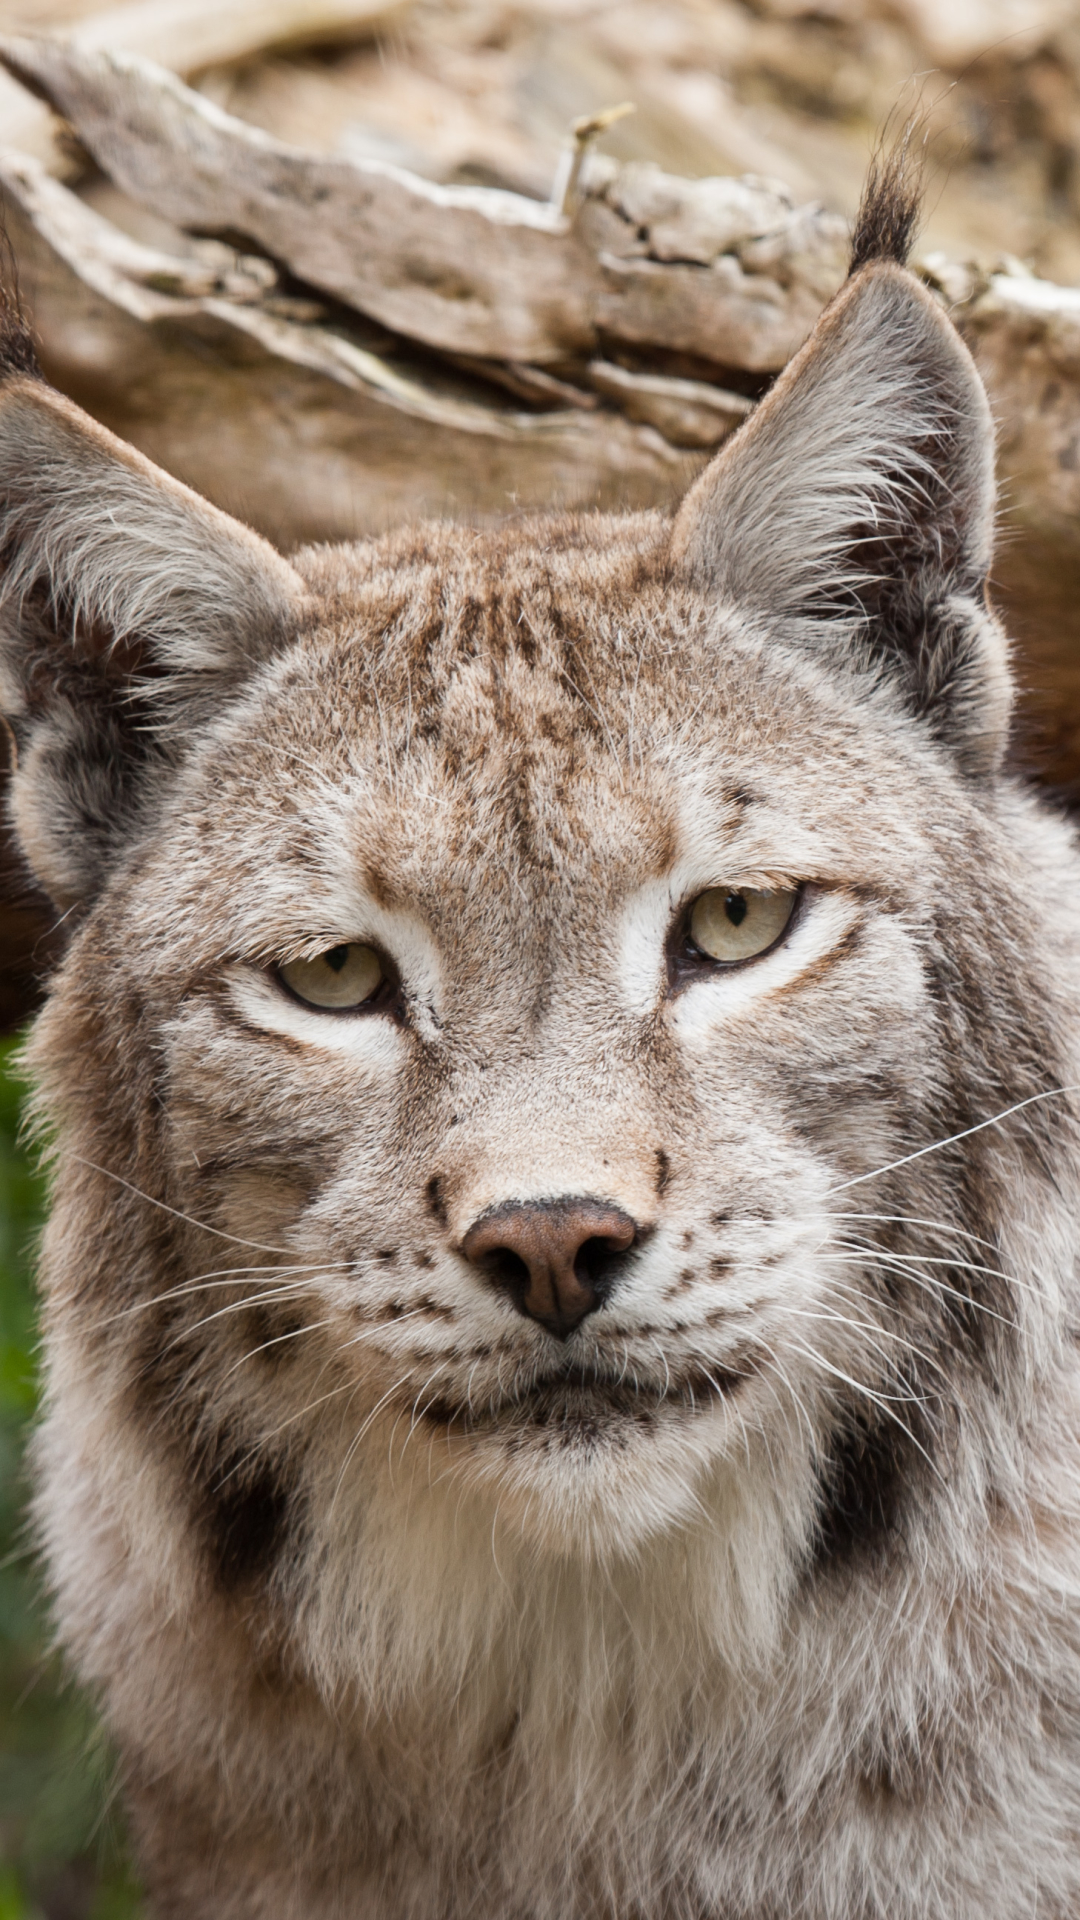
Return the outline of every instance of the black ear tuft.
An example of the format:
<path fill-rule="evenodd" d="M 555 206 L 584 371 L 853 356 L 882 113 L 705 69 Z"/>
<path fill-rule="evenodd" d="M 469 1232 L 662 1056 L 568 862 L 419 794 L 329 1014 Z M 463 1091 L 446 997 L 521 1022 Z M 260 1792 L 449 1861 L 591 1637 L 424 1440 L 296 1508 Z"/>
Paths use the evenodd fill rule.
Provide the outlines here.
<path fill-rule="evenodd" d="M 918 205 L 902 157 L 890 161 L 869 193 L 859 239 L 864 263 L 826 308 L 808 339 L 737 434 L 727 441 L 687 494 L 672 526 L 671 554 L 688 579 L 729 612 L 764 620 L 779 642 L 804 648 L 837 671 L 871 672 L 973 778 L 994 775 L 1004 751 L 1012 692 L 1006 639 L 985 599 L 985 582 L 992 556 L 995 500 L 993 426 L 988 401 L 970 354 L 938 301 L 893 258 L 865 258 L 869 247 L 902 250 Z"/>
<path fill-rule="evenodd" d="M 888 154 L 877 153 L 872 160 L 853 232 L 849 274 L 853 275 L 872 261 L 890 261 L 902 266 L 906 265 L 919 218 L 922 196 L 922 175 L 919 157 L 911 155 L 912 137 L 919 122 L 911 122 L 903 137 Z"/>
<path fill-rule="evenodd" d="M 0 380 L 21 374 L 39 377 L 39 370 L 31 328 L 22 303 L 15 255 L 7 232 L 0 220 Z"/>

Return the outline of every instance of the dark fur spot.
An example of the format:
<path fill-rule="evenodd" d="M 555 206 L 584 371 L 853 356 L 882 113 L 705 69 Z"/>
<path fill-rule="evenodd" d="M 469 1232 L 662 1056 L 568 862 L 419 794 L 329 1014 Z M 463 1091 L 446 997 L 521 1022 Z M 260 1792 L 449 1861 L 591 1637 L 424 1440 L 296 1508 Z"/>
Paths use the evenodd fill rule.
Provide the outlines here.
<path fill-rule="evenodd" d="M 662 1149 L 658 1149 L 655 1156 L 656 1166 L 656 1192 L 659 1197 L 665 1193 L 670 1183 L 671 1173 L 669 1155 Z"/>
<path fill-rule="evenodd" d="M 424 1318 L 453 1323 L 457 1317 L 455 1311 L 447 1305 L 438 1302 L 430 1296 L 425 1295 L 416 1302 L 413 1311 Z"/>
<path fill-rule="evenodd" d="M 891 1729 L 887 1735 L 883 1730 L 877 1735 L 882 1744 L 865 1758 L 859 1785 L 860 1798 L 875 1818 L 902 1810 L 925 1809 L 931 1796 L 935 1768 L 930 1765 L 931 1750 L 938 1745 L 931 1716 L 927 1715 L 926 1722 L 911 1729 Z M 940 1766 L 942 1757 L 939 1751 L 935 1758 Z"/>
<path fill-rule="evenodd" d="M 724 797 L 730 805 L 743 810 L 758 803 L 759 796 L 747 787 L 740 785 L 731 785 L 724 788 Z"/>
<path fill-rule="evenodd" d="M 270 1370 L 275 1370 L 283 1363 L 294 1357 L 296 1340 L 304 1333 L 303 1321 L 290 1313 L 278 1313 L 267 1307 L 255 1307 L 237 1316 L 237 1331 L 249 1361 L 257 1363 Z"/>
<path fill-rule="evenodd" d="M 281 1550 L 287 1530 L 290 1495 L 276 1469 L 265 1462 L 245 1461 L 243 1455 L 229 1450 L 212 1463 L 202 1476 L 201 1501 L 208 1551 L 218 1585 L 228 1593 L 265 1576 Z"/>
<path fill-rule="evenodd" d="M 438 1176 L 432 1176 L 425 1190 L 425 1196 L 429 1210 L 439 1225 L 445 1227 L 447 1223 L 447 1215 L 440 1182 Z"/>
<path fill-rule="evenodd" d="M 526 665 L 531 668 L 535 667 L 538 655 L 538 650 L 535 637 L 527 625 L 523 624 L 524 615 L 522 610 L 511 607 L 510 612 L 512 630 L 515 647 L 519 656 Z"/>
<path fill-rule="evenodd" d="M 834 1434 L 828 1453 L 818 1464 L 817 1474 L 821 1499 L 814 1567 L 820 1572 L 851 1561 L 858 1553 L 880 1553 L 901 1529 L 905 1504 L 925 1466 L 924 1456 L 931 1452 L 928 1426 L 916 1407 L 898 1407 L 895 1420 L 868 1407 L 851 1410 Z"/>

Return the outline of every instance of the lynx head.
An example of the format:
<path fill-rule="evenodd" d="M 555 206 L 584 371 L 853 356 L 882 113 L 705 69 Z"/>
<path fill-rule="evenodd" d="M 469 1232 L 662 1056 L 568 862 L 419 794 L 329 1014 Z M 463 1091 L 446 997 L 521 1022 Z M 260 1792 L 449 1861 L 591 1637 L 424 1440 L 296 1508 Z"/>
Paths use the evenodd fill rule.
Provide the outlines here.
<path fill-rule="evenodd" d="M 980 1133 L 966 1130 L 1069 1077 L 1052 983 L 1053 899 L 1035 871 L 1034 808 L 1000 770 L 1011 704 L 1005 640 L 984 596 L 994 507 L 989 409 L 968 353 L 938 303 L 864 237 L 862 264 L 753 416 L 705 471 L 674 518 L 552 515 L 484 531 L 439 524 L 284 559 L 99 428 L 41 382 L 14 345 L 0 409 L 4 699 L 19 749 L 12 813 L 27 858 L 74 931 L 31 1050 L 57 1143 L 56 1202 L 45 1254 L 55 1389 L 127 1434 L 147 1537 L 217 1592 L 273 1591 L 300 1610 L 332 1587 L 340 1613 L 412 1530 L 433 1568 L 443 1531 L 523 1551 L 613 1561 L 704 1525 L 741 1563 L 833 1570 L 914 1530 L 963 1421 L 1025 1385 L 1017 1325 L 1036 1308 L 1012 1280 L 1031 1258 L 1020 1211 L 1046 1231 L 1061 1204 L 1042 1106 Z"/>

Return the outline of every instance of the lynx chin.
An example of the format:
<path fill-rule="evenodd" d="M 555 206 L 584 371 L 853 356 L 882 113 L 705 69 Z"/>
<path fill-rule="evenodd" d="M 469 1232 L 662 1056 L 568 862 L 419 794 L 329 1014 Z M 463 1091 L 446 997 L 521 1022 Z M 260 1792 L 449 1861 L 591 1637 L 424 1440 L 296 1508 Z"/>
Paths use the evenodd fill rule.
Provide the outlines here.
<path fill-rule="evenodd" d="M 3 702 L 18 750 L 11 812 L 24 854 L 72 932 L 27 1052 L 54 1183 L 41 1261 L 47 1370 L 34 1505 L 62 1642 L 109 1724 L 155 1920 L 1075 1920 L 1080 1911 L 1080 857 L 1068 826 L 1008 771 L 1009 647 L 985 594 L 995 508 L 991 416 L 972 361 L 943 310 L 902 264 L 914 206 L 888 167 L 867 192 L 850 277 L 795 360 L 670 516 L 532 516 L 489 531 L 439 524 L 285 558 L 104 431 L 40 379 L 20 316 L 7 313 L 0 409 Z"/>

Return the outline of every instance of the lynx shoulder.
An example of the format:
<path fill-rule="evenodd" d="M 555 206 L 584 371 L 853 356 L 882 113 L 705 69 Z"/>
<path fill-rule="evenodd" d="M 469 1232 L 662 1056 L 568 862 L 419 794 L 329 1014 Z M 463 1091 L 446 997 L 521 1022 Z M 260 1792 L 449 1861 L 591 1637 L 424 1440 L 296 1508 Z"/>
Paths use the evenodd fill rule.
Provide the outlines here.
<path fill-rule="evenodd" d="M 850 279 L 788 369 L 673 516 L 522 518 L 491 532 L 438 524 L 286 559 L 105 432 L 39 379 L 18 315 L 8 314 L 0 413 L 0 688 L 18 751 L 11 812 L 24 853 L 72 931 L 27 1054 L 55 1171 L 42 1262 L 48 1400 L 36 1445 L 37 1515 L 63 1644 L 111 1726 L 152 1913 L 173 1920 L 1010 1920 L 1064 1920 L 1080 1911 L 1079 857 L 1069 828 L 1008 771 L 1009 647 L 986 595 L 994 516 L 992 421 L 974 366 L 944 312 L 901 263 L 913 207 L 889 176 L 869 194 Z"/>

